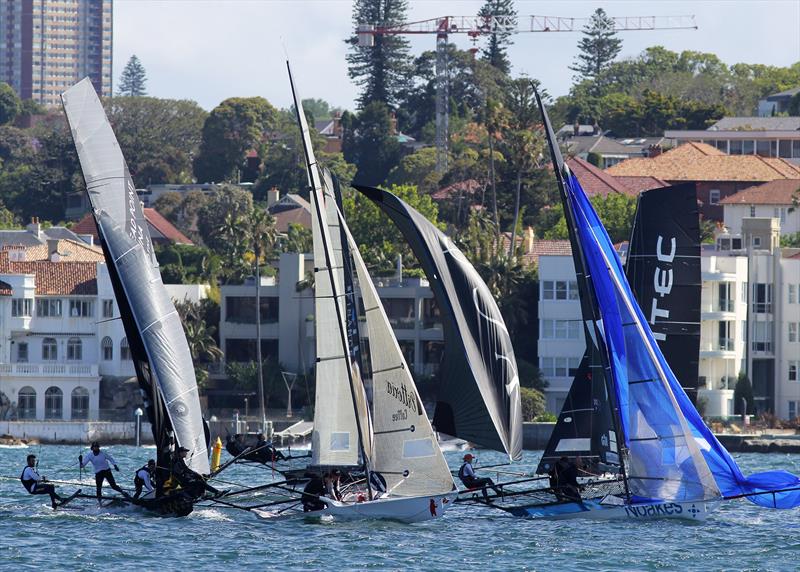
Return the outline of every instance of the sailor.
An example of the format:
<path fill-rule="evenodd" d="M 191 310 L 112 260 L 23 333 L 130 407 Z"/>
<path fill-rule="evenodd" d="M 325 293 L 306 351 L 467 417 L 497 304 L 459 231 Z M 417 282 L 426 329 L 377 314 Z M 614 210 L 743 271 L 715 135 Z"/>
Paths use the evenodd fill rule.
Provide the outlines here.
<path fill-rule="evenodd" d="M 95 471 L 96 495 L 99 502 L 102 497 L 102 492 L 103 480 L 107 481 L 110 487 L 123 495 L 124 497 L 129 498 L 129 494 L 118 486 L 111 471 L 112 465 L 117 472 L 120 472 L 117 463 L 111 454 L 101 450 L 100 445 L 98 441 L 94 441 L 91 446 L 91 451 L 87 456 L 79 455 L 79 464 L 81 468 L 85 466 L 91 462 Z"/>
<path fill-rule="evenodd" d="M 382 474 L 376 471 L 370 471 L 370 485 L 372 489 L 379 493 L 386 493 L 388 489 L 386 481 Z"/>
<path fill-rule="evenodd" d="M 145 496 L 146 496 L 154 491 L 153 483 L 155 478 L 156 463 L 154 459 L 149 459 L 147 464 L 137 470 L 134 477 L 135 493 L 133 497 L 134 499 L 138 499 L 144 489 Z"/>
<path fill-rule="evenodd" d="M 23 485 L 30 494 L 35 495 L 46 494 L 50 495 L 51 505 L 53 509 L 57 508 L 59 502 L 65 500 L 56 493 L 54 485 L 47 483 L 45 477 L 40 476 L 35 466 L 36 462 L 36 456 L 32 454 L 27 456 L 27 464 L 22 473 L 20 479 Z"/>
<path fill-rule="evenodd" d="M 569 460 L 566 456 L 562 456 L 552 469 L 551 482 L 555 481 L 554 491 L 558 500 L 575 501 L 581 502 L 580 485 L 577 480 L 578 470 L 577 465 Z"/>
<path fill-rule="evenodd" d="M 205 490 L 218 497 L 223 495 L 225 491 L 220 491 L 209 484 L 203 476 L 189 468 L 185 461 L 189 451 L 186 447 L 180 446 L 176 451 L 172 464 L 172 474 L 186 492 L 195 497 L 201 496 Z"/>
<path fill-rule="evenodd" d="M 266 440 L 265 436 L 262 432 L 257 435 L 257 442 L 255 447 L 255 451 L 262 462 L 278 461 L 286 459 L 282 453 L 272 446 L 271 442 Z"/>
<path fill-rule="evenodd" d="M 458 477 L 467 489 L 474 489 L 481 488 L 485 502 L 491 502 L 487 493 L 487 487 L 492 488 L 497 495 L 501 495 L 491 478 L 478 478 L 475 473 L 472 463 L 474 456 L 468 453 L 463 456 L 464 462 L 458 471 Z"/>
<path fill-rule="evenodd" d="M 317 474 L 312 474 L 310 479 L 304 488 L 301 498 L 304 512 L 310 512 L 324 509 L 328 506 L 319 498 L 324 495 L 326 491 L 325 481 Z M 329 474 L 325 472 L 324 479 L 330 479 Z"/>
<path fill-rule="evenodd" d="M 325 490 L 325 496 L 331 499 L 339 501 L 342 501 L 342 496 L 339 490 L 339 485 L 341 477 L 341 470 L 336 469 L 328 473 L 324 476 Z"/>

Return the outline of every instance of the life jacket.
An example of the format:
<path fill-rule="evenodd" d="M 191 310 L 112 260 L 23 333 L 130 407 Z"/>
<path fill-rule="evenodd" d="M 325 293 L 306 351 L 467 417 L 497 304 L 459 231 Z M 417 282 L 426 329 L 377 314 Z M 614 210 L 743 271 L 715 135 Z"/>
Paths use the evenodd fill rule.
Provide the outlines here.
<path fill-rule="evenodd" d="M 28 467 L 25 467 L 20 477 L 20 481 L 28 492 L 32 494 L 36 483 L 35 479 L 24 479 L 25 472 Z"/>
<path fill-rule="evenodd" d="M 142 478 L 139 477 L 139 472 L 143 470 L 150 472 L 147 464 L 136 471 L 134 477 L 134 486 L 143 486 L 145 482 Z M 153 476 L 151 473 L 150 477 L 151 483 L 153 480 Z"/>
<path fill-rule="evenodd" d="M 463 463 L 459 470 L 458 475 L 459 479 L 463 482 L 465 482 L 465 479 L 468 479 L 468 477 L 465 473 L 466 466 L 470 463 L 464 462 L 466 463 Z"/>

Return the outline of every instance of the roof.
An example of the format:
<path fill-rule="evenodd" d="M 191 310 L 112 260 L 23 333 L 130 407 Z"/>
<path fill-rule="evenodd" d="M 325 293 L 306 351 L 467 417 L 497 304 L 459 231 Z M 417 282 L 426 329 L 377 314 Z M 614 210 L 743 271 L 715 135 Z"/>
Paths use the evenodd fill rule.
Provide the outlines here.
<path fill-rule="evenodd" d="M 5 246 L 21 246 L 25 247 L 45 244 L 48 239 L 65 239 L 79 241 L 80 237 L 71 230 L 64 227 L 56 226 L 41 230 L 41 236 L 37 236 L 35 233 L 28 229 L 12 230 L 0 230 L 0 247 Z"/>
<path fill-rule="evenodd" d="M 582 135 L 577 137 L 573 136 L 565 139 L 564 143 L 567 148 L 569 154 L 574 155 L 593 153 L 604 155 L 620 155 L 624 156 L 635 155 L 647 155 L 646 150 L 652 145 L 660 145 L 664 143 L 664 137 L 619 138 L 615 138 L 604 135 L 594 136 L 586 136 Z"/>
<path fill-rule="evenodd" d="M 741 181 L 764 182 L 779 179 L 800 178 L 800 167 L 781 159 L 771 159 L 753 155 L 727 155 L 710 145 L 693 142 L 688 142 L 652 158 L 634 158 L 623 161 L 606 169 L 607 173 L 616 176 L 653 177 L 666 181 Z"/>
<path fill-rule="evenodd" d="M 754 204 L 777 205 L 792 205 L 794 196 L 800 196 L 800 179 L 784 179 L 772 181 L 758 185 L 748 187 L 730 196 L 724 198 L 720 200 L 720 204 L 727 205 L 749 205 Z"/>
<path fill-rule="evenodd" d="M 18 262 L 10 261 L 8 251 L 1 251 L 0 256 L 0 274 L 31 274 L 35 276 L 35 291 L 37 295 L 97 295 L 97 264 L 92 262 L 66 262 L 32 261 Z"/>
<path fill-rule="evenodd" d="M 95 246 L 90 246 L 82 241 L 66 240 L 57 240 L 56 250 L 63 262 L 75 261 L 80 262 L 104 262 L 105 260 L 102 248 Z M 43 260 L 48 260 L 50 253 L 50 244 L 42 244 L 23 249 L 26 261 Z"/>
<path fill-rule="evenodd" d="M 0 296 L 10 296 L 13 294 L 13 290 L 11 286 L 7 283 L 1 280 L 0 281 Z"/>
<path fill-rule="evenodd" d="M 643 176 L 639 177 L 635 176 L 617 176 L 613 178 L 620 184 L 628 188 L 632 192 L 638 195 L 640 193 L 649 190 L 669 186 L 668 183 L 655 177 L 647 176 Z"/>
<path fill-rule="evenodd" d="M 457 182 L 441 188 L 430 195 L 433 200 L 445 200 L 455 196 L 460 196 L 463 194 L 472 195 L 477 191 L 482 189 L 484 185 L 475 179 L 469 179 Z"/>
<path fill-rule="evenodd" d="M 290 224 L 298 224 L 306 228 L 311 228 L 311 207 L 309 202 L 299 195 L 288 193 L 282 197 L 279 201 L 270 206 L 268 210 L 275 220 L 275 226 L 277 231 L 284 234 L 287 232 Z"/>
<path fill-rule="evenodd" d="M 790 98 L 799 93 L 800 93 L 800 87 L 796 87 L 784 91 L 772 94 L 766 97 L 766 101 L 772 101 L 777 99 Z"/>
<path fill-rule="evenodd" d="M 753 131 L 793 131 L 800 130 L 800 117 L 793 117 L 777 116 L 775 117 L 724 117 L 709 127 L 707 131 L 725 131 L 730 130 Z"/>
<path fill-rule="evenodd" d="M 613 193 L 629 195 L 636 195 L 630 188 L 618 182 L 615 177 L 605 172 L 594 165 L 578 157 L 573 157 L 566 160 L 567 164 L 573 173 L 578 179 L 582 187 L 588 196 L 593 197 L 598 196 L 605 197 Z"/>
<path fill-rule="evenodd" d="M 571 256 L 572 252 L 569 240 L 535 240 L 532 244 L 532 249 L 528 252 L 524 253 L 522 257 L 525 264 L 538 264 L 540 256 Z"/>
<path fill-rule="evenodd" d="M 192 245 L 194 243 L 157 211 L 153 208 L 143 208 L 144 216 L 150 226 L 158 232 L 166 240 L 178 244 Z M 79 222 L 74 225 L 72 229 L 75 233 L 92 235 L 98 241 L 99 237 L 94 219 L 91 213 L 87 213 Z"/>

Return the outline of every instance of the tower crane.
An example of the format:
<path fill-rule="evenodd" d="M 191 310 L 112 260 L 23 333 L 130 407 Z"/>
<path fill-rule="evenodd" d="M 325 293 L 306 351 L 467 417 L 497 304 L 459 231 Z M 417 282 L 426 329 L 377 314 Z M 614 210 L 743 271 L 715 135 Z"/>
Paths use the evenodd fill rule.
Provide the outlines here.
<path fill-rule="evenodd" d="M 480 36 L 498 33 L 509 34 L 555 32 L 580 32 L 590 18 L 555 17 L 531 15 L 517 18 L 512 16 L 446 16 L 412 22 L 394 23 L 361 23 L 356 27 L 358 46 L 372 47 L 376 36 L 387 35 L 436 35 L 436 61 L 435 74 L 436 92 L 435 136 L 437 172 L 446 172 L 449 131 L 448 91 L 449 87 L 447 52 L 448 36 L 452 34 L 467 34 L 474 43 Z M 640 31 L 698 29 L 693 15 L 675 16 L 654 16 L 612 17 L 615 31 Z"/>

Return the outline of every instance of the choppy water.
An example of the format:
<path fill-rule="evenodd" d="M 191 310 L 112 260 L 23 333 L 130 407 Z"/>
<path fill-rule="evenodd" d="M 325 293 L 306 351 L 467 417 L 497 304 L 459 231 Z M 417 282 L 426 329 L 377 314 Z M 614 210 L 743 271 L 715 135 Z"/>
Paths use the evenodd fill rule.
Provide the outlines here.
<path fill-rule="evenodd" d="M 800 510 L 778 511 L 761 509 L 746 501 L 728 502 L 704 523 L 672 521 L 630 522 L 592 522 L 580 520 L 560 522 L 522 520 L 481 507 L 454 506 L 441 520 L 415 525 L 386 522 L 309 522 L 302 520 L 268 522 L 248 513 L 219 509 L 199 509 L 184 519 L 151 517 L 133 508 L 53 512 L 43 497 L 28 496 L 18 480 L 1 480 L 0 485 L 0 570 L 152 570 L 156 569 L 224 571 L 267 570 L 499 570 L 800 570 Z M 0 448 L 1 474 L 17 478 L 30 451 L 40 456 L 40 473 L 52 479 L 78 480 L 78 468 L 72 463 L 79 451 L 76 446 L 38 446 L 27 449 Z M 777 467 L 800 472 L 800 455 L 769 455 L 743 454 L 737 457 L 745 472 Z M 119 481 L 124 487 L 131 482 L 133 472 L 152 454 L 152 450 L 120 446 L 109 448 L 120 463 Z M 233 467 L 224 478 L 243 483 L 262 474 L 251 468 Z M 502 461 L 501 455 L 481 452 L 479 466 Z M 527 451 L 522 468 L 530 471 L 541 453 Z M 461 453 L 447 453 L 452 466 L 457 468 Z M 86 491 L 93 485 L 84 473 Z M 73 490 L 65 484 L 60 490 Z"/>

